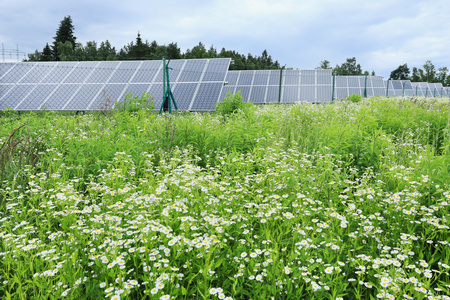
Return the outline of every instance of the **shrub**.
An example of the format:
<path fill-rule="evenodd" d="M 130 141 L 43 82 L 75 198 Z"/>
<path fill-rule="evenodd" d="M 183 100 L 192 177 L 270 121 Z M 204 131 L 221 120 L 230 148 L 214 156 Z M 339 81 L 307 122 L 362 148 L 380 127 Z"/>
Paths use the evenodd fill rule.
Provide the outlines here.
<path fill-rule="evenodd" d="M 216 112 L 222 115 L 226 115 L 231 114 L 244 109 L 246 105 L 244 102 L 239 90 L 236 94 L 231 94 L 229 90 L 225 98 L 220 102 L 216 104 Z"/>
<path fill-rule="evenodd" d="M 115 110 L 120 111 L 136 112 L 140 110 L 152 110 L 155 108 L 155 104 L 154 100 L 151 96 L 150 93 L 146 92 L 139 96 L 133 96 L 131 92 L 129 93 L 128 93 L 123 102 L 116 102 L 115 106 Z"/>
<path fill-rule="evenodd" d="M 353 94 L 346 99 L 351 102 L 356 103 L 360 102 L 363 98 L 363 96 L 358 94 Z"/>

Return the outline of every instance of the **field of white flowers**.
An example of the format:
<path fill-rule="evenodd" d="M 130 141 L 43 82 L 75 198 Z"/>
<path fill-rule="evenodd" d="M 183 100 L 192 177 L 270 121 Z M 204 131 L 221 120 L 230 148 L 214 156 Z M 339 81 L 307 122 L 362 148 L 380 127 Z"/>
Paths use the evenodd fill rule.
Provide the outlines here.
<path fill-rule="evenodd" d="M 251 107 L 232 116 L 186 113 L 170 116 L 157 116 L 148 112 L 103 114 L 68 115 L 49 112 L 19 115 L 6 111 L 0 118 L 0 258 L 0 299 L 350 299 L 450 299 L 450 105 L 448 99 L 403 99 L 371 98 L 358 103 L 341 102 L 323 105 L 303 104 L 288 106 Z"/>

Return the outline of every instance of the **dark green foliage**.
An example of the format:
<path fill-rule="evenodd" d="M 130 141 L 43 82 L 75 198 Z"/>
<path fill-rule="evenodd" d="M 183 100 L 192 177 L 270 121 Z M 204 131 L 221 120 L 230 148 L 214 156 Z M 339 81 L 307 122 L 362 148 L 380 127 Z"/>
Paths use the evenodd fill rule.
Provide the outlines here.
<path fill-rule="evenodd" d="M 201 42 L 191 49 L 187 49 L 183 54 L 175 41 L 167 45 L 159 45 L 156 41 L 150 42 L 142 40 L 140 33 L 137 34 L 136 40 L 131 42 L 118 51 L 112 46 L 108 40 L 101 42 L 98 48 L 96 41 L 88 41 L 84 47 L 81 43 L 77 43 L 74 34 L 74 28 L 71 17 L 69 16 L 64 18 L 59 27 L 54 38 L 53 46 L 51 48 L 47 45 L 40 53 L 37 49 L 34 54 L 29 54 L 27 61 L 48 61 L 52 60 L 71 61 L 124 60 L 159 60 L 163 58 L 170 59 L 183 59 L 218 58 L 231 58 L 233 62 L 230 67 L 231 70 L 277 69 L 281 68 L 277 60 L 275 62 L 265 49 L 260 56 L 253 56 L 251 53 L 246 56 L 234 51 L 227 50 L 224 48 L 219 52 L 211 45 L 209 49 Z"/>
<path fill-rule="evenodd" d="M 390 79 L 395 80 L 407 80 L 409 79 L 410 71 L 406 63 L 404 65 L 400 65 L 398 68 L 391 72 L 390 77 Z"/>
<path fill-rule="evenodd" d="M 52 55 L 52 51 L 48 43 L 47 43 L 43 50 L 42 55 L 40 59 L 42 61 L 51 61 L 55 58 Z"/>
<path fill-rule="evenodd" d="M 322 61 L 321 60 L 320 66 L 317 68 L 322 69 L 332 69 L 331 64 L 330 66 L 330 61 L 326 60 Z"/>
<path fill-rule="evenodd" d="M 346 62 L 341 65 L 342 66 L 336 65 L 337 66 L 333 69 L 333 73 L 337 75 L 343 76 L 356 75 L 363 75 L 363 71 L 362 70 L 361 65 L 356 63 L 356 58 L 354 57 L 352 58 L 347 58 Z"/>
<path fill-rule="evenodd" d="M 59 43 L 65 44 L 66 42 L 70 42 L 73 51 L 75 49 L 76 43 L 76 38 L 74 35 L 74 27 L 72 23 L 72 19 L 69 15 L 62 20 L 54 38 L 54 40 L 52 48 L 53 56 L 55 60 L 59 60 L 59 53 L 58 46 L 59 48 Z"/>

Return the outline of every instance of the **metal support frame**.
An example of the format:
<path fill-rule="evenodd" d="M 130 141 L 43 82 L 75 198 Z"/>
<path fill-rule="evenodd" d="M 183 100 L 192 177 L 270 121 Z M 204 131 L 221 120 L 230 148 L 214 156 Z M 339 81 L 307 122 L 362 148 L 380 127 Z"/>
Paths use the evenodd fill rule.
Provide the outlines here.
<path fill-rule="evenodd" d="M 367 98 L 367 77 L 368 77 L 366 74 L 365 78 L 364 93 L 363 92 L 364 98 Z"/>
<path fill-rule="evenodd" d="M 332 97 L 331 101 L 333 102 L 335 98 L 335 81 L 336 75 L 334 72 L 333 76 L 333 80 L 332 91 Z"/>
<path fill-rule="evenodd" d="M 390 79 L 387 80 L 386 93 L 386 97 L 390 96 L 389 95 L 389 85 Z"/>
<path fill-rule="evenodd" d="M 163 63 L 163 99 L 159 112 L 160 115 L 162 111 L 168 111 L 170 114 L 172 110 L 171 105 L 171 99 L 172 101 L 174 106 L 176 110 L 178 110 L 177 105 L 172 92 L 170 85 L 169 74 L 168 70 L 173 68 L 169 68 L 168 65 L 170 63 L 165 64 L 165 58 L 162 59 Z M 166 87 L 167 84 L 167 89 Z"/>

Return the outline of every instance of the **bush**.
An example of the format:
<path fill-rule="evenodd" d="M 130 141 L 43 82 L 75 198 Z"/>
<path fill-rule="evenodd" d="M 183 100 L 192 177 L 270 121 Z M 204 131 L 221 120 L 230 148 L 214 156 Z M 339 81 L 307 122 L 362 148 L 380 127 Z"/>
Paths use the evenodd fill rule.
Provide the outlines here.
<path fill-rule="evenodd" d="M 216 104 L 216 112 L 222 115 L 226 115 L 231 114 L 244 109 L 246 105 L 244 102 L 239 90 L 236 94 L 231 94 L 231 93 L 229 90 L 225 98 L 220 102 Z"/>
<path fill-rule="evenodd" d="M 351 102 L 356 103 L 360 102 L 363 98 L 363 96 L 358 94 L 352 94 L 351 96 L 347 97 L 347 100 Z"/>
<path fill-rule="evenodd" d="M 152 110 L 155 108 L 155 104 L 154 100 L 151 96 L 150 93 L 146 92 L 139 96 L 133 96 L 131 92 L 129 93 L 128 93 L 123 102 L 116 102 L 114 110 L 121 111 L 136 112 L 140 110 Z"/>

